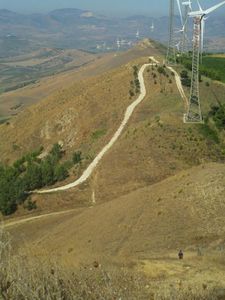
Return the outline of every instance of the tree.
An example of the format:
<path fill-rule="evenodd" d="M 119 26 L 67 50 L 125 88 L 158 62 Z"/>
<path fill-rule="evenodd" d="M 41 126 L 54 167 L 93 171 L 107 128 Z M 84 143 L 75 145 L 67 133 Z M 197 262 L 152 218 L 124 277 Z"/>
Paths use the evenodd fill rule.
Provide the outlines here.
<path fill-rule="evenodd" d="M 182 70 L 180 74 L 181 78 L 188 78 L 188 72 L 186 70 Z"/>
<path fill-rule="evenodd" d="M 0 184 L 0 209 L 3 214 L 4 215 L 8 215 L 16 211 L 17 207 L 17 204 L 21 203 L 26 198 L 26 194 L 24 192 L 24 182 L 22 178 L 18 177 L 18 173 L 16 171 L 13 167 L 7 167 L 3 169 L 1 169 Z"/>
<path fill-rule="evenodd" d="M 46 186 L 54 184 L 55 181 L 54 176 L 54 168 L 50 160 L 48 159 L 46 159 L 46 160 L 42 162 L 41 167 L 42 184 L 44 186 Z"/>
<path fill-rule="evenodd" d="M 62 157 L 62 148 L 57 142 L 55 145 L 54 143 L 52 150 L 51 149 L 50 154 L 54 162 L 58 162 Z"/>
<path fill-rule="evenodd" d="M 78 151 L 74 153 L 73 156 L 73 162 L 75 165 L 81 163 L 82 159 L 82 155 L 81 151 Z"/>
<path fill-rule="evenodd" d="M 42 171 L 40 166 L 35 163 L 30 163 L 27 168 L 26 173 L 24 177 L 26 188 L 27 191 L 31 191 L 35 189 L 41 188 L 42 186 Z"/>
<path fill-rule="evenodd" d="M 161 74 L 166 75 L 166 71 L 164 67 L 163 66 L 159 66 L 157 69 L 157 71 Z"/>
<path fill-rule="evenodd" d="M 62 181 L 66 179 L 69 175 L 69 174 L 65 166 L 63 165 L 60 165 L 56 166 L 56 167 L 54 171 L 54 177 L 56 181 Z"/>

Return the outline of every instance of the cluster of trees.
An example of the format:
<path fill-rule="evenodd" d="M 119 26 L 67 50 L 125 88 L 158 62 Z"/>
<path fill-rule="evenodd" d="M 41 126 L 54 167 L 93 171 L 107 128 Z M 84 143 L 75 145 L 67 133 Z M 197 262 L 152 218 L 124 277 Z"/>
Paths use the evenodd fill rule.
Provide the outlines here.
<path fill-rule="evenodd" d="M 30 191 L 54 184 L 67 178 L 69 175 L 68 169 L 72 167 L 72 165 L 81 163 L 82 158 L 81 156 L 81 152 L 74 153 L 72 162 L 59 163 L 64 153 L 61 146 L 59 144 L 55 144 L 48 155 L 43 159 L 38 158 L 43 149 L 42 147 L 37 151 L 28 154 L 19 159 L 11 166 L 6 166 L 0 165 L 0 210 L 4 215 L 8 215 L 16 211 L 18 205 L 23 203 L 27 199 L 28 195 L 27 191 Z"/>
<path fill-rule="evenodd" d="M 225 104 L 220 104 L 211 106 L 211 109 L 209 113 L 209 117 L 212 117 L 214 121 L 217 128 L 221 130 L 221 129 L 225 129 Z"/>
<path fill-rule="evenodd" d="M 188 87 L 192 86 L 191 85 L 191 80 L 189 76 L 187 71 L 186 70 L 182 70 L 180 74 L 181 80 L 182 85 Z"/>
<path fill-rule="evenodd" d="M 131 88 L 129 92 L 130 96 L 131 97 L 132 97 L 136 94 L 140 93 L 140 82 L 138 78 L 138 68 L 137 66 L 133 66 L 133 72 L 134 80 L 130 82 L 131 86 Z"/>

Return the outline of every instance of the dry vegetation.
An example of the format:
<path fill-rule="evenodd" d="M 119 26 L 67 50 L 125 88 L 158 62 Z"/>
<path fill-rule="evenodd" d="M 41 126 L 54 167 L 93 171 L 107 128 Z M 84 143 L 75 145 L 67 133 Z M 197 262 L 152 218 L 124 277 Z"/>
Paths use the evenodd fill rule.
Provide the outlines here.
<path fill-rule="evenodd" d="M 33 195 L 31 200 L 36 201 L 38 208 L 35 214 L 71 209 L 65 213 L 56 214 L 22 222 L 20 218 L 5 221 L 12 237 L 12 253 L 2 234 L 2 255 L 0 277 L 3 299 L 94 299 L 211 300 L 225 300 L 225 267 L 224 186 L 225 169 L 224 164 L 224 132 L 218 135 L 219 142 L 202 133 L 197 125 L 184 125 L 182 121 L 184 107 L 174 81 L 173 75 L 167 70 L 164 74 L 155 67 L 150 67 L 145 73 L 148 95 L 142 104 L 138 107 L 121 137 L 111 150 L 106 154 L 93 175 L 86 183 L 70 191 L 49 195 Z M 103 73 L 105 66 L 101 65 L 103 74 L 76 83 L 68 89 L 61 90 L 34 106 L 26 110 L 15 119 L 0 127 L 1 142 L 0 153 L 3 160 L 10 162 L 37 146 L 43 145 L 46 151 L 56 142 L 62 142 L 68 158 L 75 150 L 81 150 L 84 158 L 83 166 L 72 171 L 70 181 L 79 175 L 100 149 L 108 141 L 119 125 L 126 107 L 133 99 L 129 92 L 133 78 L 133 66 L 147 62 L 147 57 L 136 59 L 137 49 L 129 55 L 135 59 L 123 65 L 124 56 L 117 56 L 117 68 Z M 206 114 L 214 100 L 209 93 L 215 90 L 219 99 L 224 92 L 224 86 L 210 82 L 210 87 L 206 88 L 204 80 L 201 84 L 201 96 L 207 100 L 207 104 L 203 103 L 203 109 Z M 177 259 L 177 253 L 180 248 L 184 250 L 185 256 L 182 262 Z M 20 207 L 17 216 L 24 214 L 24 210 Z"/>
<path fill-rule="evenodd" d="M 104 300 L 119 299 L 137 299 L 160 300 L 168 300 L 172 299 L 181 300 L 222 300 L 225 293 L 225 289 L 220 286 L 214 287 L 212 283 L 198 281 L 194 286 L 192 283 L 180 280 L 176 281 L 169 279 L 157 278 L 157 268 L 150 268 L 148 265 L 148 271 L 154 272 L 154 276 L 150 276 L 147 272 L 135 271 L 131 268 L 123 267 L 107 267 L 103 266 L 96 261 L 89 265 L 82 265 L 78 268 L 66 267 L 55 262 L 38 258 L 23 250 L 22 254 L 13 254 L 11 250 L 11 245 L 10 236 L 1 227 L 0 232 L 0 293 L 1 299 L 8 300 L 38 300 L 42 299 L 55 300 L 89 300 L 106 299 Z"/>

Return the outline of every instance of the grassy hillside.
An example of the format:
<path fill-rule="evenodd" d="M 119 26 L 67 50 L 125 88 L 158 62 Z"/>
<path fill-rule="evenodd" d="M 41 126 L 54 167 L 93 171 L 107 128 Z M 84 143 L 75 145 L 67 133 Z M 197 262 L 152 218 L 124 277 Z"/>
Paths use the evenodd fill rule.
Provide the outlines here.
<path fill-rule="evenodd" d="M 117 142 L 106 154 L 89 180 L 75 189 L 54 194 L 32 195 L 28 198 L 37 206 L 36 210 L 27 213 L 22 204 L 12 218 L 6 218 L 6 228 L 12 235 L 13 255 L 22 254 L 30 258 L 31 254 L 24 254 L 24 248 L 28 248 L 33 257 L 47 261 L 50 256 L 68 272 L 72 269 L 75 275 L 84 269 L 84 278 L 98 278 L 103 291 L 105 286 L 102 282 L 112 282 L 111 289 L 117 291 L 113 282 L 118 282 L 119 275 L 124 270 L 133 280 L 123 281 L 127 291 L 133 286 L 138 286 L 130 295 L 125 293 L 124 299 L 155 299 L 159 300 L 180 299 L 184 300 L 203 299 L 212 300 L 224 295 L 225 278 L 224 267 L 225 260 L 224 251 L 224 190 L 225 130 L 220 121 L 223 114 L 225 88 L 223 84 L 203 78 L 200 86 L 203 114 L 208 117 L 205 125 L 183 124 L 184 105 L 176 86 L 173 74 L 162 66 L 147 68 L 144 74 L 147 95 L 143 102 L 138 106 Z M 50 152 L 53 144 L 58 143 L 63 146 L 62 163 L 71 158 L 74 152 L 79 153 L 82 157 L 82 163 L 72 168 L 65 183 L 74 181 L 89 164 L 100 150 L 110 139 L 120 124 L 126 107 L 137 98 L 135 88 L 136 70 L 153 55 L 162 62 L 163 58 L 160 51 L 151 44 L 145 42 L 129 52 L 109 58 L 108 64 L 101 60 L 99 66 L 100 70 L 92 69 L 92 75 L 75 82 L 71 86 L 54 93 L 37 104 L 26 109 L 16 117 L 0 126 L 0 156 L 3 163 L 9 165 L 26 153 L 43 145 L 40 159 L 44 160 Z M 177 254 L 180 249 L 184 250 L 185 258 L 182 262 L 177 259 Z M 109 274 L 116 272 L 105 281 L 97 274 L 105 274 L 104 269 Z M 20 219 L 25 214 L 29 216 L 27 220 Z M 80 279 L 81 284 L 88 284 L 84 279 Z M 221 104 L 219 110 L 213 106 Z M 28 219 L 36 215 L 37 219 Z M 106 299 L 111 299 L 106 292 Z"/>
<path fill-rule="evenodd" d="M 162 180 L 180 171 L 205 162 L 224 162 L 224 130 L 209 129 L 206 125 L 201 126 L 183 124 L 184 105 L 180 98 L 173 76 L 168 70 L 163 74 L 156 67 L 146 69 L 145 80 L 148 91 L 148 95 L 143 103 L 135 112 L 129 124 L 125 129 L 120 139 L 104 158 L 91 179 L 80 188 L 85 191 L 83 196 L 77 191 L 70 191 L 64 196 L 71 201 L 75 192 L 79 204 L 81 199 L 85 202 L 91 201 L 93 191 L 97 202 L 104 202 L 142 187 Z M 72 169 L 67 182 L 75 180 L 90 163 L 104 145 L 108 142 L 119 125 L 126 107 L 134 100 L 136 96 L 130 96 L 133 78 L 133 66 L 138 66 L 149 60 L 145 57 L 134 61 L 99 76 L 75 83 L 71 88 L 60 91 L 27 110 L 9 123 L 1 127 L 3 137 L 0 149 L 2 161 L 10 163 L 42 145 L 47 155 L 54 143 L 61 143 L 65 152 L 65 160 L 71 160 L 73 153 L 80 150 L 82 158 L 82 164 Z M 208 93 L 213 89 L 221 94 L 225 87 L 212 84 L 208 88 L 202 81 L 201 88 L 201 96 L 206 99 L 203 103 L 203 112 L 207 115 L 215 99 Z M 53 207 L 58 207 L 54 199 L 60 199 L 60 195 L 45 196 Z M 41 209 L 47 208 L 49 204 L 37 197 Z M 89 195 L 88 199 L 84 200 L 84 195 Z M 122 61 L 122 56 L 117 57 Z M 30 125 L 24 127 L 24 123 Z"/>
<path fill-rule="evenodd" d="M 157 184 L 151 185 L 103 204 L 98 204 L 90 208 L 71 211 L 63 215 L 43 218 L 38 221 L 22 224 L 10 229 L 16 247 L 21 246 L 21 239 L 25 242 L 26 246 L 34 257 L 48 257 L 50 252 L 52 260 L 57 259 L 57 266 L 62 262 L 69 269 L 71 265 L 76 274 L 77 267 L 88 266 L 84 268 L 88 270 L 95 260 L 103 270 L 114 270 L 117 277 L 122 270 L 128 270 L 146 277 L 150 292 L 155 294 L 156 299 L 170 299 L 172 293 L 184 295 L 180 299 L 187 299 L 192 300 L 194 295 L 200 299 L 208 299 L 223 289 L 225 284 L 224 265 L 225 261 L 224 250 L 224 221 L 223 212 L 225 207 L 223 201 L 225 168 L 223 164 L 206 164 L 203 166 L 197 167 L 184 171 Z M 177 261 L 177 253 L 180 248 L 184 249 L 185 257 L 183 262 Z M 149 299 L 145 292 L 144 286 L 141 294 L 144 299 Z M 129 285 L 126 281 L 125 286 Z"/>

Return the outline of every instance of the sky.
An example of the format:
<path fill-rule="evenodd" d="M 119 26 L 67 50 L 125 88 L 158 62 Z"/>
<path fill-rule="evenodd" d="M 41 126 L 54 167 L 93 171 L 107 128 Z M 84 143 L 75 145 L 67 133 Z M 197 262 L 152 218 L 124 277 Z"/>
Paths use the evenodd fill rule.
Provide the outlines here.
<path fill-rule="evenodd" d="M 77 8 L 91 10 L 97 12 L 104 13 L 110 15 L 130 15 L 134 14 L 157 15 L 157 16 L 166 14 L 168 10 L 168 0 L 0 0 L 0 9 L 7 9 L 12 10 L 18 12 L 30 13 L 31 12 L 47 12 L 59 8 Z M 200 0 L 203 7 L 208 7 L 215 4 L 220 2 L 222 0 Z M 225 9 L 220 10 L 225 14 Z"/>

